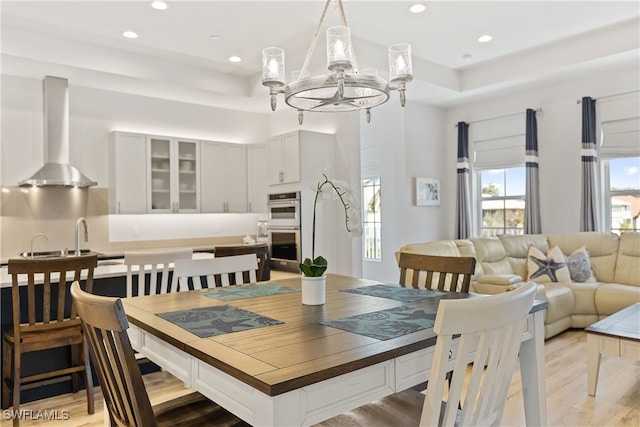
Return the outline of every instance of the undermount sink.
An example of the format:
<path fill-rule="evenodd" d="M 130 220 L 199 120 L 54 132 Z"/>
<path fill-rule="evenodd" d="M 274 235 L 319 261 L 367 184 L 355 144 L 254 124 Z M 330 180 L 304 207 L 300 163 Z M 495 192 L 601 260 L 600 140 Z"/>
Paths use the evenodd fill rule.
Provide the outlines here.
<path fill-rule="evenodd" d="M 46 259 L 66 257 L 72 257 L 76 256 L 75 251 L 58 250 L 56 251 L 28 252 L 24 252 L 19 255 L 26 259 Z M 82 249 L 80 255 L 86 255 L 92 252 L 90 249 Z"/>

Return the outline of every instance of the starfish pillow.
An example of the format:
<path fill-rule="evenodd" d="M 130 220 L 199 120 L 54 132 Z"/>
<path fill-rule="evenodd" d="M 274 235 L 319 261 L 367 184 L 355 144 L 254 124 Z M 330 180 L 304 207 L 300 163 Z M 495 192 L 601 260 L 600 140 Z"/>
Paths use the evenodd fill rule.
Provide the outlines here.
<path fill-rule="evenodd" d="M 561 282 L 571 282 L 570 273 L 566 263 L 565 257 L 561 250 L 556 246 L 549 250 L 546 256 L 542 251 L 532 245 L 528 247 L 527 256 L 527 279 L 538 283 Z"/>

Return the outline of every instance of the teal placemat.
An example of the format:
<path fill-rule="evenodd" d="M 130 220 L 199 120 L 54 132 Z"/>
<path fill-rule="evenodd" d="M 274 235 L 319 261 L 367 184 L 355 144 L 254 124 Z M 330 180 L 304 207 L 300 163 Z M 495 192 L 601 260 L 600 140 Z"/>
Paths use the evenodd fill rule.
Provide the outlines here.
<path fill-rule="evenodd" d="M 433 327 L 436 314 L 435 310 L 428 310 L 405 306 L 400 306 L 389 309 L 347 317 L 339 319 L 320 322 L 321 324 L 381 340 L 386 340 L 421 330 Z"/>
<path fill-rule="evenodd" d="M 405 302 L 411 302 L 446 294 L 444 292 L 421 288 L 417 289 L 412 287 L 404 287 L 399 285 L 381 284 L 376 285 L 347 289 L 343 289 L 340 291 L 360 294 L 370 296 L 385 298 Z"/>
<path fill-rule="evenodd" d="M 201 291 L 203 295 L 223 301 L 227 301 L 272 295 L 293 292 L 299 292 L 299 289 L 288 287 L 274 283 L 266 283 L 262 284 L 255 284 L 228 286 L 208 289 Z"/>
<path fill-rule="evenodd" d="M 228 305 L 222 306 L 216 306 L 162 313 L 158 313 L 157 316 L 169 321 L 202 338 L 267 326 L 284 323 L 252 312 Z"/>

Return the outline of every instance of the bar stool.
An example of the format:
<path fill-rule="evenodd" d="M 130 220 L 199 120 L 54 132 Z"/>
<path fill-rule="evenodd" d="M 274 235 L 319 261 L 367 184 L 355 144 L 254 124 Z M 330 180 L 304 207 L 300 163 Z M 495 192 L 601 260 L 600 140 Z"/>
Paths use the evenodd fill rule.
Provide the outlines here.
<path fill-rule="evenodd" d="M 84 287 L 87 292 L 92 292 L 94 270 L 97 265 L 97 255 L 86 255 L 37 260 L 27 259 L 9 259 L 8 264 L 8 272 L 12 277 L 12 296 L 13 326 L 2 331 L 3 356 L 2 377 L 2 405 L 5 409 L 9 405 L 10 396 L 13 395 L 13 411 L 18 411 L 20 404 L 20 390 L 26 385 L 32 386 L 54 378 L 71 376 L 73 391 L 77 392 L 79 388 L 78 377 L 82 377 L 86 389 L 88 414 L 94 414 L 93 383 L 87 350 L 81 328 L 81 323 L 67 290 L 67 283 L 81 280 L 84 275 Z M 23 354 L 69 346 L 71 353 L 71 366 L 24 376 L 21 362 Z M 13 422 L 14 426 L 19 425 L 19 420 L 16 416 Z M 71 278 L 67 277 L 68 273 L 72 273 Z M 26 286 L 19 286 L 22 281 Z"/>

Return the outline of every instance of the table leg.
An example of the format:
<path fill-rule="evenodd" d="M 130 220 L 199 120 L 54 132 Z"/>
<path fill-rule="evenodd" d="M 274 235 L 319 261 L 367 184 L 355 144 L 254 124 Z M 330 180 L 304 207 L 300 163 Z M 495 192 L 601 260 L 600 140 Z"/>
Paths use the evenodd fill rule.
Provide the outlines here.
<path fill-rule="evenodd" d="M 545 379 L 544 326 L 543 317 L 544 311 L 541 310 L 533 314 L 533 320 L 534 324 L 532 338 L 522 342 L 519 354 L 526 424 L 528 426 L 543 426 L 547 425 L 546 387 Z"/>
<path fill-rule="evenodd" d="M 593 334 L 587 333 L 587 349 L 588 353 L 587 357 L 588 367 L 587 372 L 588 394 L 595 397 L 598 379 L 601 355 L 598 344 L 598 336 Z"/>

